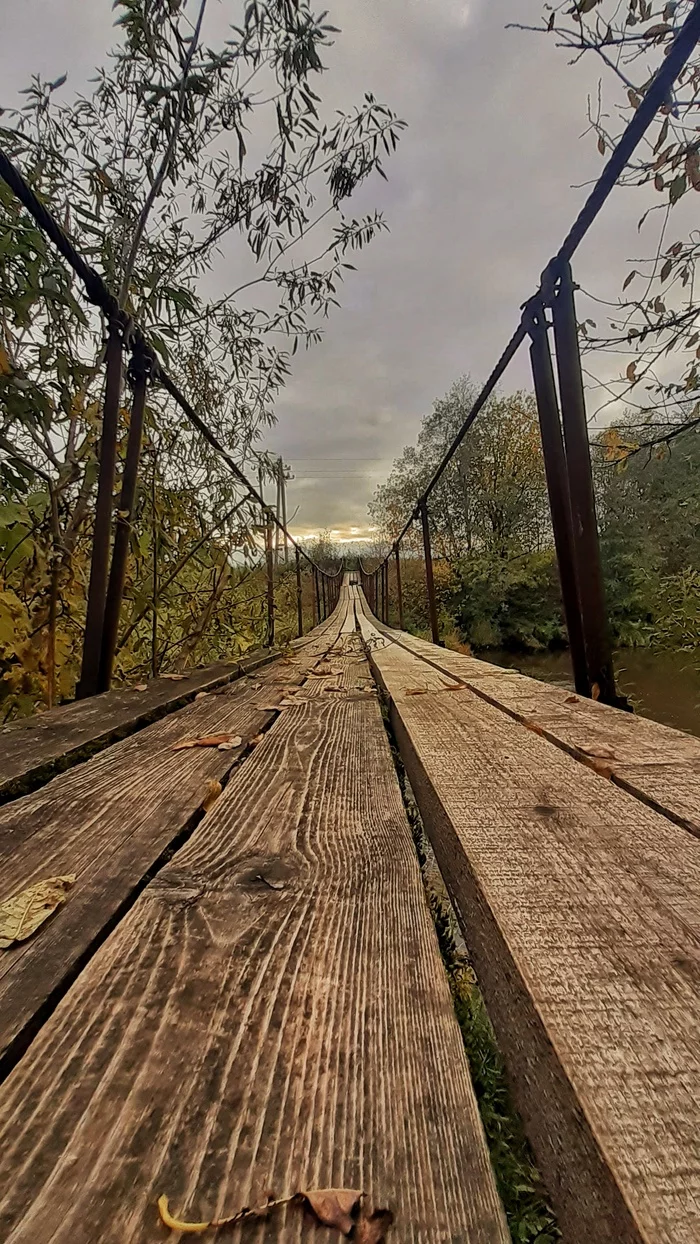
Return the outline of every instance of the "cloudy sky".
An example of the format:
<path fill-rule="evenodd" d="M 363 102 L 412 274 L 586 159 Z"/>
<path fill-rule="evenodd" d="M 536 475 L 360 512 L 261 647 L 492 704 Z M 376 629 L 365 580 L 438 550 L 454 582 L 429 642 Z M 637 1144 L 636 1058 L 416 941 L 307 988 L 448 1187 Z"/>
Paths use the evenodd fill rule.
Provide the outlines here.
<path fill-rule="evenodd" d="M 349 275 L 322 345 L 297 359 L 293 379 L 277 404 L 278 423 L 267 443 L 290 464 L 295 476 L 289 487 L 289 511 L 297 511 L 293 527 L 301 536 L 322 529 L 367 533 L 367 501 L 403 446 L 415 439 L 422 415 L 462 372 L 485 378 L 517 322 L 519 306 L 531 292 L 585 196 L 585 184 L 603 167 L 592 136 L 584 137 L 587 94 L 597 88 L 597 65 L 572 67 L 551 38 L 505 29 L 508 21 L 541 21 L 542 0 L 325 0 L 332 22 L 343 30 L 326 58 L 328 73 L 321 87 L 331 105 L 351 105 L 367 89 L 389 104 L 409 123 L 396 154 L 387 165 L 388 181 L 372 180 L 351 202 L 353 214 L 380 207 L 391 228 L 358 257 L 358 272 Z M 0 0 L 0 78 L 3 104 L 14 104 L 31 71 L 54 77 L 68 70 L 70 87 L 80 88 L 113 39 L 110 0 Z M 618 190 L 578 255 L 575 273 L 580 284 L 602 298 L 616 295 L 627 257 L 640 249 L 635 225 L 644 208 L 643 191 Z M 508 388 L 529 385 L 525 351 L 508 374 Z M 241 11 L 235 0 L 218 0 L 218 19 Z"/>

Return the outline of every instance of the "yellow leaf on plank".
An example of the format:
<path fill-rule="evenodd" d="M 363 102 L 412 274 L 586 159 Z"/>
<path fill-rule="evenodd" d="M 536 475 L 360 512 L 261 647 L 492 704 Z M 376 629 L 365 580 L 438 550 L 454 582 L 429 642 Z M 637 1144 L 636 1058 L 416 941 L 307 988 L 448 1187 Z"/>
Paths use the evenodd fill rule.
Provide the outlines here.
<path fill-rule="evenodd" d="M 36 882 L 17 894 L 0 903 L 0 949 L 5 949 L 31 936 L 67 898 L 67 892 L 76 880 L 75 874 L 50 878 Z"/>

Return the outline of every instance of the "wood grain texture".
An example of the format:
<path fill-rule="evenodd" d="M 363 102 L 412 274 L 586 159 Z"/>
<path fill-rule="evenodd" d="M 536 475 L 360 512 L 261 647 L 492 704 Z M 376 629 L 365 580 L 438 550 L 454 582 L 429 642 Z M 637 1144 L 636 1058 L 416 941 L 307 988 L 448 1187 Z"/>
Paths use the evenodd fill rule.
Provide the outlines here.
<path fill-rule="evenodd" d="M 406 1244 L 507 1244 L 509 1237 L 497 1197 L 454 1012 L 376 699 L 350 690 L 330 698 L 318 692 L 282 713 L 191 838 L 139 897 L 129 914 L 99 950 L 0 1091 L 0 1237 L 7 1244 L 156 1244 L 167 1238 L 154 1209 L 159 1193 L 167 1192 L 173 1209 L 201 1219 L 304 1186 L 359 1186 L 398 1216 L 388 1239 Z M 281 1243 L 339 1244 L 340 1237 L 294 1212 L 226 1238 Z"/>
<path fill-rule="evenodd" d="M 43 788 L 0 809 L 0 901 L 43 877 L 71 873 L 78 877 L 65 905 L 37 936 L 0 955 L 0 1059 L 14 1059 L 14 1044 L 62 988 L 95 942 L 130 900 L 132 893 L 165 850 L 196 823 L 211 781 L 224 780 L 248 741 L 274 720 L 275 708 L 291 685 L 297 685 L 340 631 L 340 621 L 311 640 L 291 661 L 280 660 L 176 712 L 57 777 Z M 173 744 L 183 739 L 223 732 L 243 738 L 240 752 L 203 748 L 173 752 Z"/>
<path fill-rule="evenodd" d="M 633 714 L 580 697 L 573 699 L 570 691 L 441 647 L 384 626 L 373 618 L 373 624 L 379 632 L 468 685 L 475 693 L 521 722 L 542 731 L 550 741 L 587 765 L 594 763 L 609 769 L 611 780 L 700 838 L 700 738 Z"/>
<path fill-rule="evenodd" d="M 214 689 L 268 663 L 275 654 L 259 651 L 233 662 L 225 662 L 194 671 L 178 681 L 163 677 L 149 681 L 146 691 L 137 691 L 135 687 L 121 688 L 88 699 L 75 702 L 0 727 L 0 803 L 25 792 L 77 761 L 86 749 L 96 750 L 187 703 L 200 691 Z"/>
<path fill-rule="evenodd" d="M 700 875 L 700 841 L 468 690 L 406 696 L 419 658 L 393 643 L 371 649 L 371 659 L 392 700 L 392 718 L 404 762 L 463 928 L 509 1070 L 516 1098 L 568 1242 L 605 1244 L 676 1244 L 700 1240 Z"/>

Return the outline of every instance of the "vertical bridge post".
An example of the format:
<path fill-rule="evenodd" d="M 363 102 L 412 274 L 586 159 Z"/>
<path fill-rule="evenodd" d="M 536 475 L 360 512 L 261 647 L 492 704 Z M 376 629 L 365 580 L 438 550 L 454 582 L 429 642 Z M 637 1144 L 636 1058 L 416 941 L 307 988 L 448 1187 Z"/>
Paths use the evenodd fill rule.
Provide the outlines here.
<path fill-rule="evenodd" d="M 273 543 L 273 524 L 271 511 L 266 511 L 265 532 L 267 579 L 267 630 L 265 642 L 265 647 L 271 648 L 274 643 L 275 626 L 274 605 L 274 576 Z"/>
<path fill-rule="evenodd" d="M 434 581 L 432 555 L 427 504 L 426 500 L 422 499 L 419 506 L 422 528 L 424 550 L 426 582 L 432 643 L 439 644 L 439 632 Z"/>
<path fill-rule="evenodd" d="M 318 570 L 314 564 L 312 571 L 313 583 L 314 590 L 313 593 L 313 623 L 315 627 L 320 624 L 320 595 L 318 577 Z"/>
<path fill-rule="evenodd" d="M 401 567 L 399 542 L 397 541 L 394 551 L 395 555 L 397 594 L 398 616 L 398 621 L 399 629 L 404 630 L 404 624 L 403 602 L 402 591 Z"/>
<path fill-rule="evenodd" d="M 124 325 L 120 317 L 115 316 L 110 322 L 106 351 L 106 379 L 99 453 L 99 470 L 84 637 L 80 677 L 75 698 L 80 699 L 95 695 L 98 689 L 108 574 L 113 491 L 116 466 L 118 421 L 124 338 Z"/>
<path fill-rule="evenodd" d="M 530 354 L 540 427 L 546 478 L 565 617 L 573 666 L 576 691 L 583 696 L 591 696 L 591 687 L 588 673 L 577 579 L 566 462 L 544 305 L 540 297 L 529 305 L 531 317 L 528 329 L 531 339 Z"/>
<path fill-rule="evenodd" d="M 592 474 L 575 306 L 574 289 L 570 264 L 566 261 L 560 268 L 558 289 L 551 302 L 567 471 L 571 506 L 573 540 L 589 679 L 592 686 L 597 684 L 601 701 L 620 706 L 621 700 L 616 693 L 612 653 L 607 619 Z"/>
<path fill-rule="evenodd" d="M 134 348 L 128 371 L 128 379 L 132 388 L 132 405 L 116 523 L 110 571 L 105 604 L 98 685 L 99 693 L 110 689 L 117 646 L 119 624 L 126 574 L 130 538 L 141 450 L 146 394 L 151 362 L 143 348 Z"/>
<path fill-rule="evenodd" d="M 296 584 L 297 620 L 298 638 L 303 637 L 303 602 L 302 589 L 301 562 L 299 549 L 295 547 L 295 562 Z"/>

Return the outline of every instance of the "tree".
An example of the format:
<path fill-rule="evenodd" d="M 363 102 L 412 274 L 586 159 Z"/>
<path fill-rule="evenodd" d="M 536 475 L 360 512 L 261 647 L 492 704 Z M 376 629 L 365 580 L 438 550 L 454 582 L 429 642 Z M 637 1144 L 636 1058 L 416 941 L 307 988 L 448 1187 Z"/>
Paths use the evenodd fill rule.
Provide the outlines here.
<path fill-rule="evenodd" d="M 547 501 L 536 408 L 533 396 L 520 391 L 514 395 L 492 397 L 478 417 L 430 497 L 429 509 L 435 554 L 455 560 L 472 551 L 483 551 L 501 558 L 540 547 L 548 537 Z M 423 420 L 416 446 L 407 447 L 394 464 L 387 482 L 378 488 L 369 509 L 372 517 L 388 541 L 395 539 L 475 400 L 479 390 L 466 375 L 454 383 Z M 410 537 L 414 549 L 422 548 L 419 526 L 415 523 Z"/>
<path fill-rule="evenodd" d="M 66 98 L 66 74 L 49 83 L 33 78 L 22 111 L 3 115 L 0 142 L 91 264 L 102 273 L 126 312 L 136 318 L 174 378 L 241 464 L 257 465 L 256 440 L 273 421 L 274 400 L 286 378 L 296 349 L 318 341 L 352 257 L 385 227 L 381 215 L 347 216 L 344 209 L 354 190 L 376 171 L 395 147 L 403 124 L 371 95 L 326 123 L 316 85 L 324 68 L 321 57 L 337 32 L 303 0 L 252 0 L 245 6 L 229 3 L 235 23 L 223 38 L 209 40 L 207 0 L 186 6 L 169 0 L 115 0 L 120 41 L 87 96 Z M 84 612 L 84 589 L 100 426 L 104 325 L 101 316 L 86 308 L 82 289 L 4 185 L 0 182 L 0 284 L 4 292 L 0 328 L 0 503 L 0 550 L 10 548 L 4 571 L 15 570 L 10 590 L 28 613 L 26 630 L 36 669 L 45 672 L 49 618 L 69 619 L 75 649 Z M 247 549 L 258 514 L 244 506 L 231 526 L 217 524 L 241 494 L 228 470 L 154 388 L 147 406 L 144 460 L 157 462 L 155 482 L 186 507 L 193 504 L 205 529 L 216 523 L 223 548 Z M 236 283 L 212 296 L 211 292 L 225 262 Z M 120 412 L 123 435 L 128 425 L 127 409 Z"/>
<path fill-rule="evenodd" d="M 678 205 L 700 189 L 700 138 L 696 127 L 700 78 L 700 54 L 696 49 L 666 104 L 621 179 L 622 185 L 640 187 L 645 209 L 639 223 L 640 231 L 648 220 L 657 230 L 646 259 L 636 259 L 625 277 L 617 306 L 610 313 L 608 327 L 602 331 L 589 319 L 581 327 L 584 348 L 588 353 L 603 350 L 626 356 L 619 384 L 612 387 L 610 403 L 622 400 L 635 409 L 649 439 L 660 444 L 700 419 L 700 307 L 694 294 L 696 265 L 700 254 L 700 238 L 695 230 L 687 233 L 688 212 L 680 211 L 687 224 L 673 230 Z M 615 145 L 621 131 L 639 105 L 673 38 L 692 8 L 692 0 L 669 0 L 653 11 L 651 0 L 569 0 L 545 5 L 544 32 L 570 54 L 573 65 L 584 58 L 598 61 L 608 86 L 588 108 L 589 131 L 601 155 L 605 158 Z"/>

